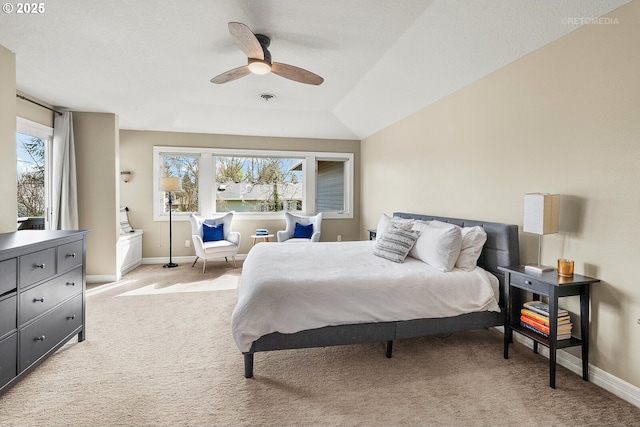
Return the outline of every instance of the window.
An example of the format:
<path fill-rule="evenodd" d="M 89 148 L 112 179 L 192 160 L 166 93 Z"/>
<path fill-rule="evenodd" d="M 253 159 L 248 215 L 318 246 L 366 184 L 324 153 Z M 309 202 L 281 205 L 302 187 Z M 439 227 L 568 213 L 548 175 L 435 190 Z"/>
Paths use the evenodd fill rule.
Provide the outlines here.
<path fill-rule="evenodd" d="M 215 177 L 216 212 L 264 212 L 297 211 L 302 210 L 303 194 L 303 178 L 299 158 L 215 156 L 215 163 L 216 179 Z"/>
<path fill-rule="evenodd" d="M 187 155 L 167 153 L 162 156 L 162 173 L 160 177 L 179 177 L 181 182 L 182 190 L 172 195 L 173 212 L 186 213 L 196 212 L 198 208 L 199 172 L 198 174 L 199 156 L 195 155 Z M 162 213 L 168 213 L 168 196 L 165 194 L 162 206 Z"/>
<path fill-rule="evenodd" d="M 51 210 L 50 205 L 50 154 L 53 132 L 52 128 L 18 117 L 17 122 L 16 142 L 17 166 L 17 199 L 18 229 L 48 229 Z"/>
<path fill-rule="evenodd" d="M 216 149 L 177 147 L 154 147 L 154 220 L 168 219 L 166 196 L 156 190 L 159 177 L 172 176 L 181 178 L 183 191 L 174 194 L 174 219 L 186 218 L 191 211 L 206 215 L 214 213 L 234 211 L 239 219 L 278 218 L 277 212 L 288 211 L 309 214 L 323 212 L 325 218 L 352 218 L 353 153 L 327 153 Z"/>
<path fill-rule="evenodd" d="M 344 211 L 344 196 L 345 192 L 344 165 L 344 161 L 320 160 L 317 163 L 317 212 L 337 212 Z"/>

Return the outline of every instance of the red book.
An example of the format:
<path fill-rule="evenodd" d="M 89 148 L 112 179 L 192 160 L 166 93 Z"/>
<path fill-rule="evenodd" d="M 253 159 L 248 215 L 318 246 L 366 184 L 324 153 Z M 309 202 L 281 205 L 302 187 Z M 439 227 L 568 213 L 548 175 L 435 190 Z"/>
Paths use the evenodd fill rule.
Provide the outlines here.
<path fill-rule="evenodd" d="M 523 322 L 531 326 L 540 331 L 544 332 L 545 334 L 549 334 L 549 327 L 534 319 L 525 315 L 522 315 L 520 319 Z"/>
<path fill-rule="evenodd" d="M 533 318 L 523 314 L 520 319 L 522 321 L 542 332 L 549 335 L 549 326 L 544 324 Z M 572 324 L 567 324 L 563 325 L 558 325 L 557 334 L 561 335 L 565 333 L 570 333 L 572 328 Z"/>

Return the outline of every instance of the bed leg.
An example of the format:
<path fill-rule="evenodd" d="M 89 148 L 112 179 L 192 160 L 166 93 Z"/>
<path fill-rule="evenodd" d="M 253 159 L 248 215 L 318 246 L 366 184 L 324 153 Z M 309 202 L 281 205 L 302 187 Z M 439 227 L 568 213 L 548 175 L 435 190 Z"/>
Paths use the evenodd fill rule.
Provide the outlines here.
<path fill-rule="evenodd" d="M 253 370 L 254 354 L 252 353 L 244 353 L 244 366 L 245 372 L 244 374 L 245 378 L 249 378 L 253 377 Z"/>
<path fill-rule="evenodd" d="M 393 341 L 391 340 L 389 341 L 387 341 L 386 352 L 386 356 L 387 358 L 391 358 L 392 357 Z"/>

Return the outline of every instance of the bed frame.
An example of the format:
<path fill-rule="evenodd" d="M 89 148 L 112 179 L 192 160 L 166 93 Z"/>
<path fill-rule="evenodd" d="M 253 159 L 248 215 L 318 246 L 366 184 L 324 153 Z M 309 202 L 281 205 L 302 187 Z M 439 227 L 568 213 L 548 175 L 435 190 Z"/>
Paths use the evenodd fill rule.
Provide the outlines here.
<path fill-rule="evenodd" d="M 249 378 L 253 377 L 254 354 L 258 352 L 342 345 L 370 342 L 387 342 L 386 357 L 392 357 L 393 340 L 447 333 L 465 330 L 472 330 L 504 325 L 506 320 L 505 280 L 504 275 L 497 266 L 519 265 L 519 245 L 517 225 L 397 212 L 393 216 L 423 220 L 437 220 L 465 227 L 482 226 L 487 234 L 487 239 L 478 262 L 479 266 L 493 274 L 500 280 L 500 295 L 499 304 L 502 312 L 473 312 L 453 317 L 416 319 L 407 321 L 349 324 L 306 330 L 291 334 L 271 333 L 254 341 L 250 350 L 244 353 L 244 377 Z"/>

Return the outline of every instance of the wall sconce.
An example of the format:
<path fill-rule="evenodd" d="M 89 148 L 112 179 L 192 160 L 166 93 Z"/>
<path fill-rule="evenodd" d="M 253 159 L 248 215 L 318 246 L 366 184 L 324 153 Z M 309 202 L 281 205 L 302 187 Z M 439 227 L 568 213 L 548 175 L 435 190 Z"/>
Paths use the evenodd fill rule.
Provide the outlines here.
<path fill-rule="evenodd" d="M 131 171 L 121 171 L 121 177 L 123 181 L 123 182 L 128 183 L 131 177 Z"/>

